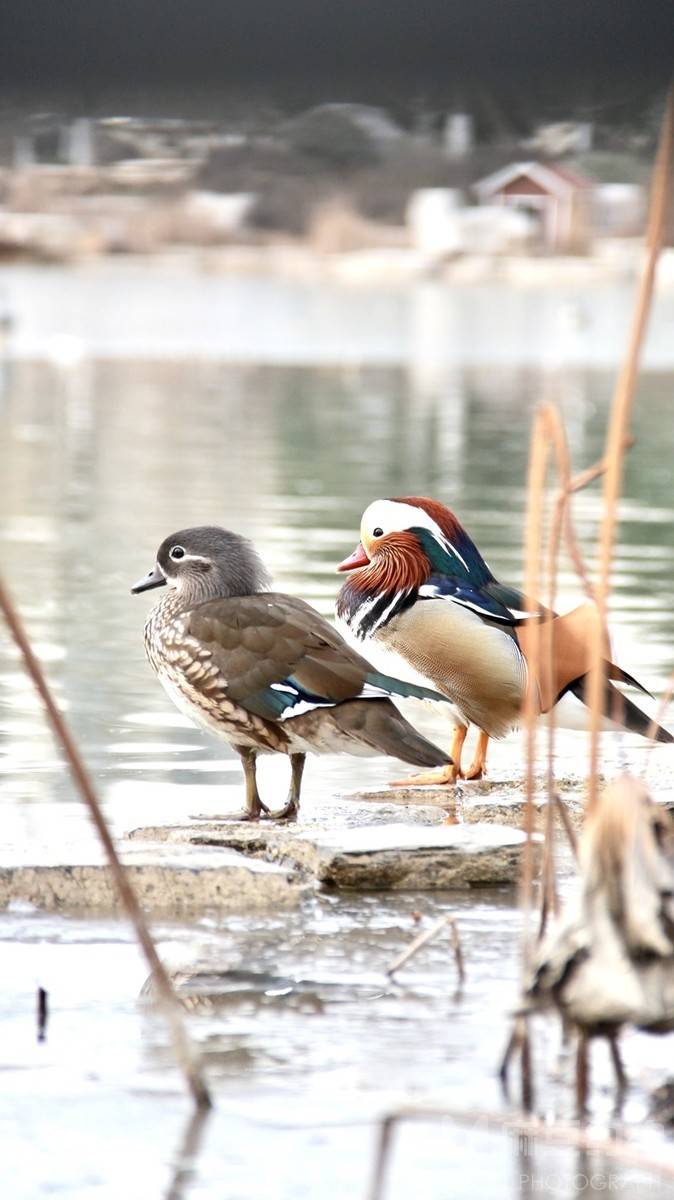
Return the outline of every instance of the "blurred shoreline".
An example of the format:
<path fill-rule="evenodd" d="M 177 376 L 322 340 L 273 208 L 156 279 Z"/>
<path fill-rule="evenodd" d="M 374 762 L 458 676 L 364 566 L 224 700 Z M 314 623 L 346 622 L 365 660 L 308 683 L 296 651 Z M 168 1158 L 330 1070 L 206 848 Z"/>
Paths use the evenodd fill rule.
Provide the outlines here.
<path fill-rule="evenodd" d="M 411 246 L 365 246 L 354 249 L 325 251 L 303 239 L 270 238 L 256 244 L 247 240 L 211 246 L 182 244 L 145 253 L 102 253 L 83 242 L 71 254 L 55 245 L 50 248 L 39 236 L 38 243 L 0 257 L 0 272 L 23 266 L 62 268 L 90 272 L 100 266 L 132 262 L 149 273 L 165 270 L 168 263 L 179 270 L 214 275 L 265 276 L 310 282 L 323 281 L 354 287 L 387 284 L 396 286 L 431 280 L 453 285 L 490 283 L 547 289 L 568 285 L 587 287 L 609 282 L 628 283 L 637 281 L 645 253 L 643 239 L 605 239 L 590 254 L 541 257 L 530 254 L 487 254 L 464 252 L 449 256 L 433 256 Z M 657 290 L 674 290 L 674 247 L 662 250 L 657 275 Z M 52 229 L 36 223 L 35 228 L 48 239 Z"/>
<path fill-rule="evenodd" d="M 324 257 L 298 246 L 218 248 L 144 256 L 110 256 L 66 264 L 16 263 L 5 267 L 0 278 L 0 361 L 45 360 L 65 369 L 93 359 L 166 359 L 344 367 L 348 371 L 361 366 L 408 366 L 423 389 L 446 388 L 448 375 L 457 368 L 531 365 L 553 369 L 614 369 L 623 351 L 634 298 L 634 280 L 600 270 L 591 276 L 592 261 L 520 259 L 486 263 L 484 276 L 471 277 L 437 273 L 391 272 L 392 258 L 374 266 L 368 253 Z M 645 370 L 668 370 L 674 365 L 674 287 L 660 286 L 642 359 Z M 476 260 L 466 260 L 460 268 L 483 266 Z"/>

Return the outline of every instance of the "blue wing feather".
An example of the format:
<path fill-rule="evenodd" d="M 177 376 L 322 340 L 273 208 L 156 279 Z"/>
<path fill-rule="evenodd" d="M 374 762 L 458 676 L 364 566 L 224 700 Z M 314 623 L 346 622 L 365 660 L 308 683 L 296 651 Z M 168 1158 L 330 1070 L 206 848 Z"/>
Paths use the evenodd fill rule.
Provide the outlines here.
<path fill-rule="evenodd" d="M 263 688 L 246 698 L 245 705 L 247 709 L 268 720 L 286 720 L 316 708 L 331 708 L 345 700 L 321 695 L 304 688 L 295 677 L 290 676 L 283 680 Z M 393 696 L 412 697 L 446 703 L 447 698 L 429 688 L 402 681 L 372 670 L 365 677 L 363 688 L 359 694 L 348 698 L 352 700 L 368 700 L 387 699 Z"/>
<path fill-rule="evenodd" d="M 473 611 L 485 619 L 495 621 L 512 626 L 516 626 L 534 617 L 545 615 L 546 611 L 542 606 L 531 605 L 523 594 L 515 589 L 504 586 L 492 579 L 478 586 L 464 579 L 457 579 L 444 575 L 433 575 L 420 590 L 420 600 L 443 599 L 457 603 Z"/>

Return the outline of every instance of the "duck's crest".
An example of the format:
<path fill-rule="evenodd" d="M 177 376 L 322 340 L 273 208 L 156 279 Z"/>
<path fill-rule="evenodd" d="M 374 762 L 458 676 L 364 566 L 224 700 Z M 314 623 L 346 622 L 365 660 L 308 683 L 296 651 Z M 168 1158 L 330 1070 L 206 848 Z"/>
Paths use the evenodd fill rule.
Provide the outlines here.
<path fill-rule="evenodd" d="M 394 502 L 421 509 L 436 524 L 452 552 L 449 558 L 435 552 L 430 538 L 416 531 L 424 550 L 430 559 L 433 573 L 447 574 L 453 577 L 460 577 L 465 573 L 465 578 L 476 584 L 481 585 L 495 579 L 475 544 L 452 511 L 442 503 L 426 497 L 408 496 L 392 498 Z"/>

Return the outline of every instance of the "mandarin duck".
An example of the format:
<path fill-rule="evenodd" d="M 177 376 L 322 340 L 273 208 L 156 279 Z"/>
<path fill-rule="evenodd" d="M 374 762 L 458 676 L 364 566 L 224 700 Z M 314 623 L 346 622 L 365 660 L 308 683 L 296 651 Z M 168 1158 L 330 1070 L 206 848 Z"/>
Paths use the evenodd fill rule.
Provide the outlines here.
<path fill-rule="evenodd" d="M 552 621 L 551 669 L 539 672 L 537 701 L 541 712 L 547 712 L 567 691 L 583 699 L 597 622 L 596 607 L 588 602 L 562 617 L 528 601 L 520 592 L 497 581 L 457 517 L 442 503 L 421 496 L 376 500 L 364 511 L 360 544 L 338 567 L 338 571 L 353 572 L 338 593 L 336 608 L 338 623 L 355 639 L 387 652 L 386 663 L 397 663 L 396 671 L 449 697 L 455 709 L 455 732 L 448 764 L 439 772 L 396 781 L 398 785 L 453 782 L 458 778 L 480 778 L 485 771 L 488 739 L 504 737 L 518 722 L 529 675 L 528 663 L 534 621 Z M 647 691 L 635 679 L 606 659 L 605 713 L 630 730 L 648 735 L 650 719 L 610 683 L 613 679 Z M 461 767 L 462 748 L 470 723 L 478 726 L 479 736 L 474 761 L 464 773 Z M 649 734 L 660 742 L 674 742 L 671 734 L 657 725 Z"/>
<path fill-rule="evenodd" d="M 175 704 L 187 717 L 229 743 L 241 757 L 247 795 L 240 819 L 255 820 L 263 814 L 280 819 L 296 818 L 306 753 L 349 753 L 357 755 L 391 755 L 416 766 L 437 767 L 447 763 L 447 756 L 412 727 L 398 711 L 389 696 L 414 696 L 446 703 L 444 695 L 381 674 L 347 644 L 335 629 L 305 602 L 289 595 L 270 591 L 270 577 L 250 541 L 219 527 L 196 527 L 171 534 L 159 547 L 154 568 L 130 590 L 135 594 L 168 585 L 168 591 L 147 617 L 144 638 L 148 660 Z M 256 756 L 270 751 L 290 756 L 291 787 L 284 808 L 272 813 L 259 797 L 256 779 Z"/>

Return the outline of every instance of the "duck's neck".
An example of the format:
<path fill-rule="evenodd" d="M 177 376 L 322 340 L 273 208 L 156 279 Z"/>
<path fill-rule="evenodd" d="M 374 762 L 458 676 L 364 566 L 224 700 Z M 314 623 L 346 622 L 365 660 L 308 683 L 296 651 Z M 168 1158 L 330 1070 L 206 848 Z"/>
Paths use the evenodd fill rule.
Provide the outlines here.
<path fill-rule="evenodd" d="M 428 579 L 430 572 L 429 560 L 400 536 L 399 543 L 381 550 L 368 566 L 358 570 L 349 577 L 338 594 L 336 610 L 337 616 L 347 624 L 352 632 L 360 639 L 376 635 L 394 618 L 416 601 L 419 589 Z"/>

